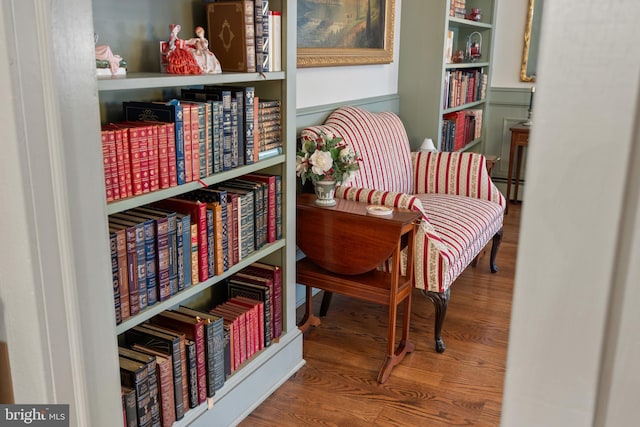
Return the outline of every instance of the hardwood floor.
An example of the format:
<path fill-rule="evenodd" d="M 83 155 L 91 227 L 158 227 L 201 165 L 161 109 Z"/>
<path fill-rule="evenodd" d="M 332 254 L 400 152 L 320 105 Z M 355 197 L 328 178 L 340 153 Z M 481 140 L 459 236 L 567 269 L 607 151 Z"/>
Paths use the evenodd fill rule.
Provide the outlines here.
<path fill-rule="evenodd" d="M 505 368 L 520 214 L 520 205 L 511 205 L 505 220 L 503 241 L 497 256 L 498 273 L 490 274 L 487 250 L 475 268 L 468 267 L 454 284 L 443 330 L 446 351 L 441 354 L 435 353 L 433 339 L 434 307 L 418 290 L 413 295 L 410 339 L 416 344 L 416 350 L 395 367 L 388 381 L 381 385 L 375 381 L 384 356 L 387 321 L 386 307 L 335 294 L 329 312 L 319 327 L 312 328 L 305 334 L 303 351 L 306 364 L 239 425 L 244 427 L 255 426 L 456 426 L 460 425 L 499 426 Z M 313 298 L 317 314 L 322 293 Z"/>

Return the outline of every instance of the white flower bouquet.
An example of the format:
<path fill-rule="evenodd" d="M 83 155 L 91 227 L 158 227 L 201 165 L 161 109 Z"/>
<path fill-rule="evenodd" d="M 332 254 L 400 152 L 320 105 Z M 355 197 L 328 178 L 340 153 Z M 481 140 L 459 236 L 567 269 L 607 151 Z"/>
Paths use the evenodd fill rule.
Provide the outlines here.
<path fill-rule="evenodd" d="M 358 154 L 339 137 L 326 133 L 321 133 L 320 137 L 315 141 L 309 140 L 303 140 L 301 148 L 297 153 L 296 164 L 296 175 L 301 178 L 303 186 L 307 179 L 312 181 L 314 184 L 318 181 L 329 181 L 333 180 L 337 183 L 346 183 L 353 172 L 357 171 L 359 167 L 358 161 L 360 160 Z"/>

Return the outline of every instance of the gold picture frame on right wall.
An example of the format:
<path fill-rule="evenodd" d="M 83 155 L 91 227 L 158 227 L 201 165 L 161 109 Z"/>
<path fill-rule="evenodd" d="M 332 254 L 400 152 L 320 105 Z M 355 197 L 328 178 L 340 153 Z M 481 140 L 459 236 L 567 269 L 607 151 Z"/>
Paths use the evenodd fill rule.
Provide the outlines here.
<path fill-rule="evenodd" d="M 524 41 L 520 76 L 520 80 L 524 82 L 535 82 L 536 78 L 538 50 L 540 35 L 540 30 L 542 14 L 543 0 L 529 0 L 527 15 L 524 34 Z"/>
<path fill-rule="evenodd" d="M 297 23 L 297 64 L 299 68 L 306 67 L 381 64 L 393 62 L 394 26 L 395 20 L 395 0 L 371 0 L 364 2 L 357 0 L 322 2 L 311 0 L 298 0 L 297 5 L 298 12 Z"/>

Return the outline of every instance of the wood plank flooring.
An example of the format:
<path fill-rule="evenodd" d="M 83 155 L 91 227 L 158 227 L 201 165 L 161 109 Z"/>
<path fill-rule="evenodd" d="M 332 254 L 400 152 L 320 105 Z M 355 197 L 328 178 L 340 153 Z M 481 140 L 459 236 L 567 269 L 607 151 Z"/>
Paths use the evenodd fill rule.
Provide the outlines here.
<path fill-rule="evenodd" d="M 497 262 L 500 272 L 490 274 L 487 250 L 475 268 L 469 267 L 454 283 L 443 331 L 446 350 L 442 355 L 435 352 L 433 341 L 434 310 L 432 304 L 417 290 L 413 295 L 410 339 L 416 344 L 416 350 L 395 367 L 388 381 L 381 385 L 376 382 L 376 376 L 385 356 L 387 319 L 386 307 L 335 294 L 329 312 L 320 326 L 309 330 L 304 337 L 304 357 L 307 363 L 239 425 L 243 427 L 262 426 L 452 426 L 499 426 L 505 368 L 520 214 L 520 205 L 512 205 L 505 221 L 503 242 L 498 253 Z M 314 298 L 316 313 L 319 308 L 321 293 Z"/>

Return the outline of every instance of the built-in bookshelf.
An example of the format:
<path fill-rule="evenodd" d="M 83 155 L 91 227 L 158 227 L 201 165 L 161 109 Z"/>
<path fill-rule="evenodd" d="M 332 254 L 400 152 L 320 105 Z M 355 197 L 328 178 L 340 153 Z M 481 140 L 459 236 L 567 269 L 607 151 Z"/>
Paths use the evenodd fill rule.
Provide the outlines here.
<path fill-rule="evenodd" d="M 418 150 L 424 138 L 434 139 L 437 149 L 444 151 L 482 151 L 487 119 L 487 88 L 491 71 L 495 15 L 497 0 L 448 0 L 440 2 L 405 1 L 402 5 L 402 26 L 400 48 L 398 90 L 400 97 L 400 115 L 407 130 L 412 149 Z M 479 17 L 473 13 L 479 8 Z"/>
<path fill-rule="evenodd" d="M 94 0 L 92 6 L 94 31 L 99 37 L 99 44 L 108 44 L 114 53 L 122 56 L 128 63 L 127 77 L 98 78 L 97 84 L 102 124 L 123 121 L 122 103 L 126 101 L 158 101 L 179 98 L 183 89 L 195 89 L 214 85 L 251 86 L 259 98 L 278 100 L 280 105 L 283 149 L 281 154 L 200 177 L 189 182 L 105 203 L 105 219 L 115 215 L 186 194 L 206 186 L 214 186 L 254 173 L 280 176 L 282 180 L 282 237 L 258 248 L 220 274 L 212 275 L 162 301 L 158 301 L 114 326 L 113 357 L 117 359 L 117 346 L 127 332 L 164 311 L 186 305 L 205 307 L 222 293 L 227 279 L 256 262 L 280 266 L 282 273 L 282 335 L 255 355 L 230 376 L 211 399 L 187 411 L 174 425 L 232 425 L 244 417 L 302 365 L 302 337 L 295 323 L 295 242 L 294 237 L 295 211 L 286 207 L 294 204 L 295 182 L 294 146 L 288 146 L 287 141 L 294 141 L 295 99 L 295 19 L 282 21 L 287 24 L 282 33 L 282 71 L 259 73 L 229 73 L 201 75 L 173 75 L 160 73 L 159 42 L 168 39 L 170 24 L 181 24 L 181 38 L 190 38 L 196 25 L 207 26 L 206 2 L 155 0 L 120 0 L 105 2 Z M 269 9 L 282 12 L 283 17 L 296 15 L 296 2 L 288 0 L 269 1 Z M 102 419 L 95 425 L 121 425 L 123 415 L 115 412 L 109 420 Z M 104 390 L 119 389 L 120 375 L 114 370 L 110 384 L 105 384 Z M 120 402 L 120 394 L 100 396 L 108 401 L 111 407 Z M 103 303 L 114 305 L 114 300 Z"/>

